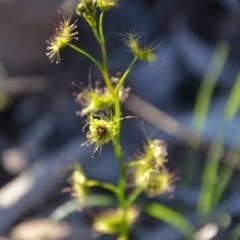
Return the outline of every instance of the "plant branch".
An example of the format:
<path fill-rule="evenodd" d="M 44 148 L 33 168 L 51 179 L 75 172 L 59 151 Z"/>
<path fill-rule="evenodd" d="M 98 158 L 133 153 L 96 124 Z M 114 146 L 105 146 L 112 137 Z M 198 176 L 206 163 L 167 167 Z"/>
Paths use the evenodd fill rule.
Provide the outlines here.
<path fill-rule="evenodd" d="M 137 60 L 136 56 L 132 61 L 127 69 L 124 73 L 116 87 L 116 92 L 118 93 L 120 89 L 123 85 L 126 79 L 133 67 Z"/>
<path fill-rule="evenodd" d="M 73 49 L 86 57 L 94 63 L 101 72 L 102 67 L 101 65 L 93 56 L 82 49 L 77 47 L 74 45 L 70 43 L 68 43 L 68 46 L 72 48 Z"/>

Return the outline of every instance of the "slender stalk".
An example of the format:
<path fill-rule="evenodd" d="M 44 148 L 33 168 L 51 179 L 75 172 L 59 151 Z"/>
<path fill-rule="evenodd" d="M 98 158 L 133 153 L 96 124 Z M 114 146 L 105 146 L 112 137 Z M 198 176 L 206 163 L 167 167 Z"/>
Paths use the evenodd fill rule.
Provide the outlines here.
<path fill-rule="evenodd" d="M 144 161 L 140 160 L 138 161 L 132 161 L 127 164 L 126 163 L 126 168 L 131 168 L 136 167 L 142 165 L 146 164 L 145 163 Z"/>
<path fill-rule="evenodd" d="M 206 164 L 206 167 L 204 171 L 203 183 L 201 192 L 202 192 L 200 199 L 199 206 L 199 213 L 205 217 L 211 209 L 217 205 L 221 198 L 229 182 L 234 170 L 233 166 L 223 166 L 222 171 L 219 171 L 219 160 L 221 156 L 224 144 L 224 138 L 226 134 L 226 130 L 228 125 L 232 122 L 236 115 L 240 105 L 239 89 L 240 87 L 240 73 L 239 73 L 236 80 L 229 97 L 224 110 L 224 116 L 225 124 L 222 129 L 222 133 L 219 137 L 219 141 L 217 149 L 213 146 L 211 147 L 209 155 L 209 159 Z M 218 174 L 219 180 L 217 186 L 215 183 Z M 236 159 L 231 159 L 235 162 L 236 162 Z M 215 152 L 211 154 L 212 150 Z"/>
<path fill-rule="evenodd" d="M 100 43 L 101 47 L 102 59 L 104 68 L 107 69 L 108 69 L 107 58 L 107 53 L 106 49 L 105 40 L 103 29 L 103 20 L 104 12 L 103 10 L 100 14 L 99 21 L 99 32 L 101 44 Z"/>
<path fill-rule="evenodd" d="M 116 157 L 118 161 L 120 171 L 119 184 L 118 182 L 119 192 L 118 199 L 120 205 L 124 211 L 123 216 L 123 224 L 122 228 L 121 239 L 126 240 L 128 239 L 129 231 L 129 227 L 127 223 L 127 218 L 128 206 L 125 193 L 126 185 L 126 168 L 124 164 L 121 147 L 120 136 L 121 122 L 122 121 L 118 120 L 116 121 L 117 125 L 117 132 L 114 143 L 114 149 Z M 121 114 L 119 98 L 117 96 L 118 102 L 117 106 L 115 103 L 115 119 L 120 119 Z"/>
<path fill-rule="evenodd" d="M 102 59 L 102 63 L 101 72 L 107 87 L 113 97 L 114 101 L 114 118 L 116 126 L 117 132 L 113 142 L 114 150 L 119 165 L 120 173 L 118 188 L 118 199 L 120 207 L 123 209 L 123 215 L 122 230 L 120 236 L 121 240 L 127 240 L 129 233 L 129 227 L 127 221 L 127 217 L 128 209 L 127 200 L 125 195 L 126 183 L 126 168 L 125 168 L 122 154 L 120 138 L 121 126 L 121 120 L 120 122 L 121 117 L 120 100 L 116 90 L 113 85 L 109 77 L 108 71 L 107 54 L 103 29 L 103 18 L 104 14 L 102 11 L 99 18 L 99 41 L 101 49 Z M 127 74 L 126 72 L 125 77 L 126 79 Z"/>
<path fill-rule="evenodd" d="M 117 195 L 118 194 L 118 190 L 115 185 L 109 184 L 111 183 L 99 182 L 95 180 L 88 180 L 87 184 L 88 184 L 89 187 L 101 187 L 112 192 Z"/>
<path fill-rule="evenodd" d="M 127 69 L 124 73 L 116 87 L 116 92 L 118 92 L 123 85 L 125 80 L 126 80 L 126 79 L 128 75 L 132 69 L 137 60 L 137 59 L 135 56 L 131 63 Z"/>
<path fill-rule="evenodd" d="M 224 163 L 222 171 L 219 174 L 218 186 L 217 184 L 214 190 L 214 193 L 212 201 L 212 205 L 213 207 L 217 206 L 217 205 L 221 199 L 224 192 L 232 176 L 234 171 L 234 167 Z M 236 158 L 230 160 L 234 161 L 236 164 L 238 159 L 238 158 L 234 157 Z"/>
<path fill-rule="evenodd" d="M 213 91 L 216 85 L 218 79 L 226 61 L 229 50 L 228 46 L 225 42 L 221 42 L 219 45 L 218 44 L 214 53 L 208 69 L 201 83 L 196 100 L 195 107 L 194 105 L 192 124 L 193 128 L 200 134 L 203 132 L 205 125 L 213 93 Z"/>
<path fill-rule="evenodd" d="M 162 205 L 158 203 L 152 203 L 148 205 L 147 206 L 145 210 L 149 215 L 167 223 L 168 223 L 173 226 L 181 232 L 185 237 L 185 239 L 193 239 L 189 237 L 194 233 L 194 227 L 191 222 L 188 221 L 184 216 L 170 208 L 166 206 Z"/>
<path fill-rule="evenodd" d="M 107 87 L 114 99 L 114 100 L 115 120 L 119 130 L 118 132 L 120 132 L 120 116 L 121 118 L 120 103 L 119 98 L 117 94 L 109 77 L 108 71 L 107 56 L 107 52 L 105 43 L 105 39 L 103 29 L 103 18 L 104 14 L 103 10 L 100 14 L 99 21 L 99 41 L 101 49 L 102 59 L 103 64 L 100 70 L 102 74 Z M 118 144 L 120 143 L 118 139 L 116 139 Z"/>
<path fill-rule="evenodd" d="M 94 36 L 99 44 L 100 45 L 101 45 L 101 41 L 99 36 L 99 32 L 98 32 L 97 28 L 93 28 L 93 32 Z"/>
<path fill-rule="evenodd" d="M 211 211 L 213 206 L 214 188 L 215 190 L 217 176 L 218 172 L 219 164 L 220 157 L 222 156 L 223 147 L 223 143 L 224 139 L 222 134 L 218 138 L 218 143 L 213 143 L 210 149 L 206 162 L 202 179 L 202 185 L 200 190 L 200 194 L 198 204 L 198 214 L 202 217 L 202 221 L 205 222 Z"/>
<path fill-rule="evenodd" d="M 240 97 L 239 93 L 240 85 L 240 72 L 239 72 L 236 79 L 225 107 L 223 115 L 224 116 L 225 124 L 229 126 L 236 116 L 237 113 L 240 107 Z M 224 165 L 222 170 L 219 174 L 219 180 L 218 184 L 215 189 L 215 192 L 213 200 L 213 204 L 216 205 L 220 200 L 232 176 L 234 171 L 234 167 L 237 162 L 238 158 L 238 155 L 236 155 L 231 158 L 233 165 Z M 240 144 L 239 139 L 235 145 L 235 146 L 239 146 Z"/>
<path fill-rule="evenodd" d="M 74 45 L 70 43 L 68 43 L 68 46 L 72 48 L 89 59 L 95 64 L 100 71 L 101 71 L 102 67 L 101 65 L 93 56 L 82 49 L 77 47 Z"/>
<path fill-rule="evenodd" d="M 239 111 L 240 105 L 240 96 L 239 92 L 240 88 L 240 72 L 239 72 L 236 79 L 233 87 L 232 88 L 231 92 L 224 110 L 224 115 L 223 113 L 226 122 L 227 122 L 230 124 L 236 116 L 238 109 Z"/>
<path fill-rule="evenodd" d="M 136 188 L 135 188 L 131 194 L 129 196 L 127 202 L 129 206 L 133 203 L 142 192 L 144 190 L 140 187 Z"/>
<path fill-rule="evenodd" d="M 192 127 L 196 132 L 199 136 L 201 138 L 206 123 L 209 110 L 214 89 L 215 89 L 217 82 L 228 56 L 229 48 L 228 44 L 225 42 L 221 42 L 217 45 L 210 62 L 208 68 L 202 79 L 196 98 L 195 105 L 193 110 L 192 123 L 191 122 Z M 196 170 L 196 166 L 194 161 L 189 161 L 185 167 L 186 174 L 185 177 L 186 181 L 190 182 L 193 178 L 194 174 Z M 192 147 L 190 149 L 189 155 L 189 159 L 193 159 L 196 155 L 196 150 L 198 150 L 201 142 L 194 142 Z"/>

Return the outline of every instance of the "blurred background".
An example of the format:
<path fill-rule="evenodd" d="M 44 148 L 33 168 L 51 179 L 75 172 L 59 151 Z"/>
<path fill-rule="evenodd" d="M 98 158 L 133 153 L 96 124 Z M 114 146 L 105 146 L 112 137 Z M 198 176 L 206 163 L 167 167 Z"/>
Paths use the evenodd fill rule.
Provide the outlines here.
<path fill-rule="evenodd" d="M 120 36 L 123 31 L 141 32 L 146 42 L 158 41 L 160 46 L 158 50 L 159 62 L 152 64 L 138 62 L 131 73 L 127 82 L 133 96 L 123 107 L 128 115 L 139 115 L 138 119 L 123 121 L 123 132 L 122 139 L 124 152 L 127 160 L 131 159 L 146 139 L 144 131 L 155 138 L 159 137 L 168 143 L 169 170 L 178 172 L 179 177 L 172 195 L 158 197 L 154 200 L 168 205 L 181 212 L 193 222 L 197 222 L 196 205 L 207 154 L 212 142 L 218 141 L 219 133 L 224 128 L 224 150 L 234 149 L 234 153 L 239 153 L 239 113 L 226 125 L 222 113 L 238 75 L 240 60 L 239 44 L 240 40 L 240 3 L 236 0 L 140 0 L 120 0 L 120 6 L 106 14 L 105 23 L 106 36 L 109 53 L 109 66 L 113 76 L 125 69 L 132 59 L 124 45 Z M 92 68 L 92 81 L 101 80 L 99 74 L 89 61 L 66 47 L 61 53 L 62 61 L 58 64 L 51 64 L 46 56 L 46 40 L 52 36 L 61 16 L 57 11 L 63 7 L 73 12 L 78 1 L 70 0 L 33 1 L 29 0 L 0 0 L 0 230 L 0 240 L 9 239 L 26 240 L 38 239 L 42 228 L 46 225 L 47 219 L 53 211 L 71 198 L 70 193 L 62 193 L 63 189 L 69 186 L 68 178 L 73 168 L 75 162 L 80 162 L 89 177 L 116 183 L 118 174 L 118 168 L 110 146 L 103 147 L 102 156 L 91 157 L 93 149 L 79 146 L 86 140 L 82 128 L 85 122 L 75 113 L 81 107 L 74 101 L 73 92 L 80 91 L 71 86 L 71 82 L 88 84 L 89 68 Z M 212 218 L 215 227 L 197 239 L 227 239 L 235 233 L 240 220 L 240 192 L 238 187 L 240 163 L 232 160 L 226 154 L 219 159 L 228 166 L 232 166 L 231 178 L 222 200 L 218 207 L 217 216 L 224 216 L 219 219 Z M 93 239 L 89 217 L 93 212 L 72 214 L 64 221 L 54 226 L 47 239 Z M 133 230 L 132 240 L 184 239 L 178 231 L 162 222 L 151 219 L 143 215 Z M 193 118 L 198 91 L 203 79 L 211 80 L 216 78 L 210 103 L 208 116 L 202 129 Z M 98 54 L 98 48 L 85 22 L 79 17 L 78 24 L 79 38 L 78 45 L 94 54 Z M 224 62 L 219 70 L 217 63 L 218 58 Z M 192 151 L 194 141 L 198 141 L 197 150 Z M 196 139 L 195 134 L 201 130 L 201 137 Z M 101 239 L 114 239 L 109 236 Z M 143 197 L 143 201 L 152 201 L 148 199 Z M 224 228 L 219 222 L 224 222 Z"/>

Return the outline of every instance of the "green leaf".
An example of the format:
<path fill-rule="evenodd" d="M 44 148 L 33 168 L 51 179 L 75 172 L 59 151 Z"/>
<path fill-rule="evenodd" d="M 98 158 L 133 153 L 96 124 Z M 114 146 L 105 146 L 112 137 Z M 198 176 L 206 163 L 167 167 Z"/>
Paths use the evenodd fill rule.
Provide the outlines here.
<path fill-rule="evenodd" d="M 153 204 L 148 205 L 146 209 L 145 210 L 149 215 L 165 222 L 171 225 L 177 229 L 186 237 L 190 237 L 194 231 L 194 227 L 192 225 L 184 216 L 177 212 L 172 209 L 165 206 L 157 203 L 153 203 Z"/>

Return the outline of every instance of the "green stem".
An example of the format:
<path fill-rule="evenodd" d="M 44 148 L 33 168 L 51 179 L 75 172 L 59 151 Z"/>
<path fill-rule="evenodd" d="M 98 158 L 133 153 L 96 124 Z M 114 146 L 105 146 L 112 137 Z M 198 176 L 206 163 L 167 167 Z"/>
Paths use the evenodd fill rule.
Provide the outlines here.
<path fill-rule="evenodd" d="M 137 161 L 132 161 L 127 164 L 126 163 L 126 167 L 127 169 L 140 166 L 145 164 L 145 162 L 141 160 Z"/>
<path fill-rule="evenodd" d="M 192 125 L 195 130 L 200 134 L 203 132 L 207 117 L 211 101 L 212 96 L 218 79 L 220 75 L 226 61 L 229 49 L 229 47 L 227 43 L 226 42 L 222 42 L 217 45 L 216 50 L 215 50 L 207 71 L 201 83 L 196 99 L 196 101 L 193 112 Z"/>
<path fill-rule="evenodd" d="M 113 97 L 114 101 L 114 106 L 115 114 L 114 119 L 116 123 L 117 135 L 119 135 L 120 129 L 120 120 L 121 116 L 120 103 L 119 97 L 118 97 L 109 77 L 107 69 L 103 66 L 100 70 L 104 79 L 106 85 L 109 91 Z M 115 139 L 118 144 L 120 143 L 119 139 Z M 118 145 L 118 149 L 119 147 L 121 145 Z"/>
<path fill-rule="evenodd" d="M 240 107 L 240 97 L 239 93 L 240 85 L 240 72 L 239 72 L 236 79 L 231 91 L 230 95 L 224 109 L 224 117 L 225 123 L 226 125 L 230 125 L 236 116 Z M 238 155 L 234 155 L 231 159 L 232 164 L 231 166 L 227 164 L 223 165 L 223 169 L 222 170 L 219 174 L 219 179 L 218 184 L 215 189 L 215 192 L 213 200 L 213 205 L 217 205 L 221 198 L 232 176 L 234 171 L 234 167 L 237 162 L 238 158 Z M 233 145 L 239 146 L 240 144 L 239 139 L 238 142 Z"/>
<path fill-rule="evenodd" d="M 103 29 L 103 20 L 104 12 L 103 10 L 100 14 L 99 21 L 99 32 L 101 44 L 100 43 L 101 47 L 102 57 L 103 65 L 105 69 L 108 69 L 107 58 L 107 53 L 106 49 L 105 40 Z"/>
<path fill-rule="evenodd" d="M 185 239 L 192 239 L 191 237 L 195 230 L 194 227 L 191 222 L 188 221 L 183 215 L 168 207 L 160 204 L 158 203 L 150 203 L 152 204 L 148 204 L 145 210 L 149 215 L 156 218 L 171 225 L 180 231 L 185 237 Z"/>
<path fill-rule="evenodd" d="M 194 128 L 200 139 L 201 137 L 206 123 L 209 110 L 213 93 L 220 75 L 227 59 L 229 48 L 228 44 L 225 42 L 220 42 L 216 47 L 214 53 L 210 62 L 207 70 L 201 82 L 196 98 L 195 105 L 193 110 L 192 123 L 191 123 L 193 130 Z M 184 177 L 186 182 L 190 183 L 193 178 L 196 171 L 196 166 L 195 161 L 186 162 L 185 169 L 186 174 Z M 189 158 L 190 159 L 196 158 L 196 151 L 200 148 L 201 141 L 190 142 L 191 149 L 190 147 Z"/>
<path fill-rule="evenodd" d="M 125 80 L 126 80 L 126 79 L 128 75 L 132 69 L 137 60 L 136 56 L 132 61 L 128 68 L 127 69 L 124 73 L 116 87 L 116 92 L 118 92 L 123 85 Z"/>
<path fill-rule="evenodd" d="M 123 224 L 122 228 L 121 239 L 128 239 L 129 231 L 129 227 L 127 222 L 127 218 L 128 206 L 126 197 L 125 193 L 126 185 L 126 167 L 125 169 L 122 153 L 120 146 L 119 148 L 120 144 L 119 132 L 118 131 L 117 138 L 115 138 L 116 143 L 114 143 L 114 148 L 115 154 L 117 158 L 120 170 L 120 174 L 118 188 L 119 186 L 118 199 L 120 207 L 124 210 L 123 219 Z"/>
<path fill-rule="evenodd" d="M 114 100 L 114 119 L 116 126 L 116 135 L 113 141 L 114 149 L 115 154 L 117 159 L 120 171 L 120 174 L 118 186 L 118 199 L 120 207 L 122 208 L 124 213 L 123 216 L 122 228 L 120 236 L 121 236 L 121 239 L 127 240 L 129 233 L 129 227 L 127 221 L 127 215 L 128 209 L 127 200 L 125 195 L 126 181 L 126 168 L 125 168 L 122 154 L 120 138 L 121 124 L 121 120 L 120 122 L 121 117 L 120 100 L 118 94 L 111 81 L 108 73 L 107 50 L 106 51 L 105 39 L 103 29 L 103 20 L 104 12 L 101 12 L 99 19 L 99 43 L 101 48 L 102 60 L 102 66 L 100 70 L 104 79 L 105 83 Z M 128 73 L 126 73 L 124 78 L 126 78 Z"/>
<path fill-rule="evenodd" d="M 99 36 L 99 32 L 98 32 L 97 28 L 93 28 L 93 32 L 94 36 L 99 44 L 100 46 L 101 44 L 101 40 Z"/>
<path fill-rule="evenodd" d="M 68 43 L 68 46 L 75 50 L 76 51 L 83 55 L 89 59 L 97 66 L 100 71 L 101 71 L 102 67 L 101 65 L 93 56 L 82 49 L 77 47 L 74 45 L 70 43 Z"/>
<path fill-rule="evenodd" d="M 114 147 L 114 151 L 117 159 L 120 171 L 120 175 L 118 187 L 118 200 L 120 205 L 124 211 L 123 219 L 123 223 L 121 236 L 125 239 L 127 240 L 128 238 L 129 232 L 129 228 L 127 222 L 127 214 L 128 208 L 126 202 L 125 190 L 126 186 L 126 170 L 124 166 L 124 164 L 121 147 L 120 138 L 121 120 L 120 122 L 121 117 L 120 100 L 112 84 L 107 71 L 107 66 L 105 62 L 105 66 L 101 67 L 101 72 L 107 87 L 113 97 L 114 101 L 114 119 L 116 126 L 117 132 L 113 142 Z M 104 47 L 101 48 L 104 49 Z"/>
<path fill-rule="evenodd" d="M 234 171 L 234 167 L 229 165 L 225 163 L 223 164 L 223 168 L 219 175 L 218 179 L 219 177 L 218 183 L 215 188 L 214 191 L 214 193 L 212 201 L 212 205 L 213 207 L 217 206 L 217 205 L 221 199 L 226 188 L 227 187 L 230 180 L 232 176 Z M 237 159 L 234 159 L 237 164 Z"/>
<path fill-rule="evenodd" d="M 124 200 L 126 180 L 126 170 L 125 170 L 123 158 L 121 149 L 120 136 L 121 120 L 120 122 L 121 114 L 120 103 L 119 98 L 115 91 L 114 87 L 113 87 L 108 74 L 106 68 L 102 67 L 101 72 L 105 81 L 107 87 L 113 97 L 114 101 L 114 118 L 116 126 L 117 132 L 113 142 L 114 150 L 116 158 L 117 158 L 120 171 L 119 188 L 119 202 L 121 206 L 123 206 L 125 200 Z"/>
<path fill-rule="evenodd" d="M 201 217 L 202 217 L 202 221 L 205 222 L 211 211 L 213 207 L 213 200 L 215 192 L 214 190 L 216 186 L 216 181 L 219 168 L 219 161 L 222 154 L 223 148 L 223 142 L 224 138 L 221 134 L 218 138 L 218 143 L 212 143 L 211 147 L 210 148 L 204 169 L 204 171 L 202 179 L 202 185 L 200 190 L 200 194 L 198 204 L 198 212 Z"/>
<path fill-rule="evenodd" d="M 116 186 L 112 185 L 113 184 L 103 182 L 99 182 L 95 180 L 88 180 L 87 183 L 89 187 L 101 187 L 112 192 L 117 195 L 118 193 L 118 188 L 117 190 Z"/>
<path fill-rule="evenodd" d="M 135 188 L 131 194 L 129 196 L 127 202 L 129 206 L 133 203 L 142 192 L 144 190 L 140 187 L 136 188 Z"/>
<path fill-rule="evenodd" d="M 104 14 L 103 10 L 100 14 L 99 21 L 99 43 L 101 48 L 102 60 L 103 64 L 100 70 L 102 74 L 107 87 L 114 99 L 115 119 L 117 125 L 117 129 L 119 130 L 117 135 L 119 135 L 120 129 L 120 119 L 121 115 L 120 106 L 120 101 L 117 93 L 114 88 L 112 83 L 109 77 L 108 71 L 107 56 L 107 52 L 105 43 L 105 39 L 103 29 L 103 18 Z M 117 139 L 117 143 L 120 144 L 120 141 L 118 140 Z M 116 147 L 120 148 L 119 147 L 120 145 Z"/>

